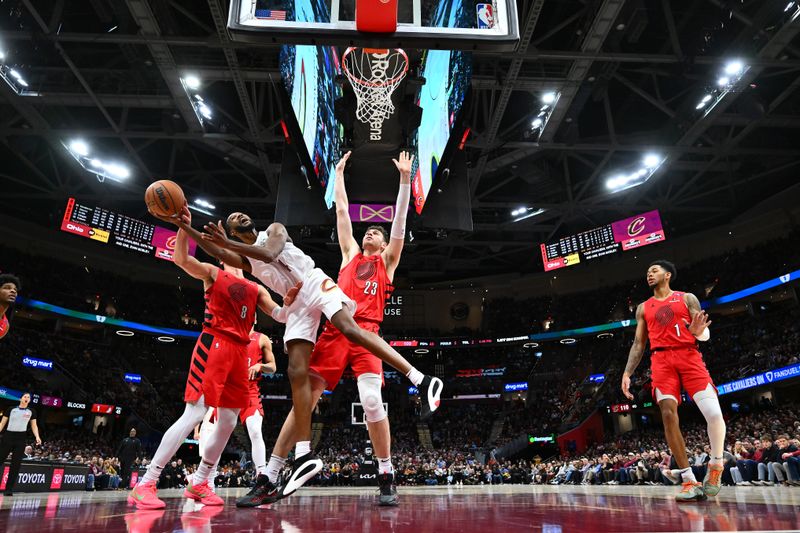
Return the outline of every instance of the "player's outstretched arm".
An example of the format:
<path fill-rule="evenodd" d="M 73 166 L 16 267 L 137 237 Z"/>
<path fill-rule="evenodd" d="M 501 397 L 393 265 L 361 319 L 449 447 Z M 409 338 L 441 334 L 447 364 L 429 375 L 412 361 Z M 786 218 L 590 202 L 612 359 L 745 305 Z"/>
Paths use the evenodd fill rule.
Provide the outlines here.
<path fill-rule="evenodd" d="M 235 254 L 210 242 L 203 239 L 201 233 L 193 228 L 191 214 L 187 203 L 184 203 L 181 212 L 177 215 L 165 217 L 151 212 L 151 215 L 165 222 L 177 225 L 181 229 L 205 251 L 209 255 L 218 259 L 224 263 L 243 270 L 249 272 L 251 271 L 251 267 L 247 259 L 237 254 Z"/>
<path fill-rule="evenodd" d="M 174 257 L 174 263 L 192 277 L 202 280 L 206 283 L 213 283 L 216 272 L 216 267 L 207 263 L 203 263 L 188 254 L 188 239 L 187 234 L 184 229 L 179 228 L 177 233 Z"/>
<path fill-rule="evenodd" d="M 9 419 L 8 417 L 4 415 L 0 421 L 0 432 L 2 432 L 7 424 Z"/>
<path fill-rule="evenodd" d="M 267 230 L 268 239 L 264 245 L 251 245 L 229 239 L 220 220 L 217 224 L 209 223 L 205 225 L 202 239 L 237 254 L 267 263 L 273 262 L 283 250 L 288 239 L 288 233 L 283 225 L 279 223 L 272 223 Z"/>
<path fill-rule="evenodd" d="M 359 247 L 353 236 L 352 223 L 349 214 L 349 202 L 346 191 L 344 176 L 344 171 L 346 163 L 352 153 L 348 151 L 336 165 L 336 169 L 334 187 L 334 199 L 336 206 L 337 230 L 338 239 L 342 255 L 342 268 L 359 252 Z"/>
<path fill-rule="evenodd" d="M 390 241 L 384 252 L 385 256 L 385 261 L 388 273 L 393 277 L 393 273 L 399 262 L 404 244 L 406 221 L 411 191 L 411 169 L 414 157 L 404 150 L 400 154 L 398 159 L 392 159 L 400 174 L 400 182 L 398 194 L 396 202 L 395 214 L 390 233 Z"/>
<path fill-rule="evenodd" d="M 690 332 L 700 341 L 706 341 L 710 339 L 710 331 L 708 328 L 712 323 L 708 318 L 707 312 L 703 311 L 700 303 L 697 297 L 691 293 L 684 293 L 684 299 L 691 317 L 691 323 L 687 323 L 686 325 Z"/>
<path fill-rule="evenodd" d="M 621 386 L 623 394 L 632 401 L 633 396 L 630 392 L 630 378 L 640 363 L 644 353 L 648 336 L 647 328 L 644 313 L 644 304 L 641 304 L 637 307 L 636 314 L 637 325 L 634 342 L 630 350 L 626 367 L 623 373 Z"/>

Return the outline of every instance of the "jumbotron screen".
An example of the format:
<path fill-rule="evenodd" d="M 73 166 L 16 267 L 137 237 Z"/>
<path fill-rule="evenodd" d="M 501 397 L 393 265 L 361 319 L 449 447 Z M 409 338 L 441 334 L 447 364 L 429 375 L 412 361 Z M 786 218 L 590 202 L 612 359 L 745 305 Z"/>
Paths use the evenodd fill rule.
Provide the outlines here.
<path fill-rule="evenodd" d="M 541 252 L 545 271 L 549 271 L 579 264 L 580 262 L 665 241 L 665 235 L 658 210 L 654 210 L 573 235 L 548 244 L 541 244 Z"/>
<path fill-rule="evenodd" d="M 111 244 L 115 246 L 154 256 L 160 259 L 172 261 L 175 246 L 176 232 L 165 228 L 99 207 L 89 206 L 79 203 L 73 198 L 69 198 L 62 221 L 61 230 L 106 244 Z M 196 243 L 189 239 L 189 254 L 194 255 L 196 251 Z"/>

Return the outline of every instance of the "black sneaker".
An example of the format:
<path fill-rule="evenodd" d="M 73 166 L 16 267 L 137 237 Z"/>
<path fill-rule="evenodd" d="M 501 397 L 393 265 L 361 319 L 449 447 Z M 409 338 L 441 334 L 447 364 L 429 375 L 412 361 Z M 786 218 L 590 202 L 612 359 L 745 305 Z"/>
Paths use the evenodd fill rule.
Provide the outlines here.
<path fill-rule="evenodd" d="M 398 506 L 398 496 L 396 488 L 394 484 L 394 476 L 391 472 L 387 474 L 381 474 L 378 476 L 379 490 L 379 506 Z"/>
<path fill-rule="evenodd" d="M 261 474 L 257 478 L 255 486 L 244 496 L 236 500 L 236 506 L 240 508 L 250 508 L 273 503 L 280 499 L 278 487 L 272 483 L 266 475 Z"/>
<path fill-rule="evenodd" d="M 293 468 L 291 473 L 280 486 L 278 499 L 284 498 L 289 496 L 311 479 L 322 470 L 323 464 L 321 460 L 314 457 L 311 452 L 294 460 Z"/>
<path fill-rule="evenodd" d="M 441 395 L 443 388 L 443 383 L 441 379 L 426 375 L 418 388 L 421 399 L 421 418 L 425 419 L 431 416 L 431 414 L 439 408 Z"/>

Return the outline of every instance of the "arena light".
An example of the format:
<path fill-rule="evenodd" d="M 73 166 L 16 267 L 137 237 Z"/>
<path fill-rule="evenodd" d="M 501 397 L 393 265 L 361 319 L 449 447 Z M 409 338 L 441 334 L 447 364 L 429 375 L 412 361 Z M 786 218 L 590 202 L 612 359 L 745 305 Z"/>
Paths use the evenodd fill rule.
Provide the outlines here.
<path fill-rule="evenodd" d="M 738 60 L 733 60 L 725 64 L 724 70 L 725 74 L 732 76 L 739 75 L 743 73 L 745 65 L 742 61 Z"/>
<path fill-rule="evenodd" d="M 554 91 L 550 91 L 542 94 L 539 98 L 542 105 L 539 108 L 537 116 L 532 120 L 530 130 L 525 133 L 525 137 L 528 138 L 535 137 L 537 140 L 546 126 L 549 119 L 552 114 L 556 104 L 560 96 L 560 93 Z"/>
<path fill-rule="evenodd" d="M 425 354 L 429 353 L 429 350 L 424 348 L 417 348 L 419 349 L 415 349 L 414 352 L 416 354 Z"/>
<path fill-rule="evenodd" d="M 197 90 L 200 88 L 201 82 L 197 76 L 193 75 L 187 75 L 182 79 L 187 88 L 193 90 Z"/>
<path fill-rule="evenodd" d="M 650 154 L 646 154 L 643 160 L 643 163 L 646 168 L 654 168 L 661 164 L 663 157 L 658 154 L 652 153 L 648 153 Z"/>
<path fill-rule="evenodd" d="M 210 203 L 203 199 L 195 199 L 193 202 L 201 207 L 213 210 L 215 207 L 214 205 Z"/>
<path fill-rule="evenodd" d="M 38 96 L 38 93 L 26 91 L 29 85 L 22 74 L 18 71 L 5 63 L 7 56 L 4 51 L 0 64 L 0 78 L 17 94 L 23 96 Z"/>
<path fill-rule="evenodd" d="M 727 76 L 723 76 L 719 78 L 718 77 L 717 84 L 718 86 L 722 87 L 726 86 L 730 84 L 730 78 Z"/>
<path fill-rule="evenodd" d="M 641 185 L 648 181 L 652 176 L 662 165 L 667 159 L 662 155 L 655 153 L 646 153 L 639 168 L 634 167 L 625 172 L 615 174 L 606 180 L 606 187 L 613 193 L 619 192 L 634 187 Z"/>
<path fill-rule="evenodd" d="M 574 338 L 564 338 L 560 340 L 560 343 L 566 345 L 570 345 L 575 343 L 578 341 Z"/>
<path fill-rule="evenodd" d="M 89 155 L 89 148 L 88 144 L 84 141 L 80 139 L 77 139 L 70 142 L 69 147 L 71 151 L 81 156 L 85 157 Z"/>
<path fill-rule="evenodd" d="M 609 332 L 602 332 L 604 333 L 599 333 L 597 336 L 597 338 L 602 339 L 611 338 L 614 336 L 613 333 Z"/>
<path fill-rule="evenodd" d="M 69 154 L 80 164 L 83 169 L 97 176 L 98 180 L 102 183 L 107 178 L 118 182 L 122 182 L 128 179 L 131 175 L 131 171 L 129 167 L 120 162 L 108 161 L 92 155 L 92 150 L 88 143 L 82 139 L 74 139 L 70 141 L 61 143 L 66 149 Z"/>
<path fill-rule="evenodd" d="M 115 333 L 119 336 L 126 337 L 130 337 L 134 336 L 134 332 L 129 330 L 115 330 L 117 331 Z"/>
<path fill-rule="evenodd" d="M 557 94 L 554 92 L 549 92 L 544 94 L 543 94 L 541 98 L 542 103 L 547 104 L 553 104 L 557 98 Z"/>
<path fill-rule="evenodd" d="M 537 128 L 539 128 L 542 124 L 542 119 L 538 117 L 532 121 L 532 127 Z"/>
<path fill-rule="evenodd" d="M 159 336 L 158 338 L 157 336 L 157 341 L 164 343 L 171 343 L 175 342 L 175 338 L 174 337 L 166 336 Z"/>
<path fill-rule="evenodd" d="M 516 216 L 518 216 L 511 222 L 518 222 L 541 214 L 545 212 L 545 209 L 536 209 L 531 207 L 527 207 L 518 212 Z"/>
<path fill-rule="evenodd" d="M 191 209 L 209 216 L 214 216 L 213 210 L 216 209 L 214 205 L 202 199 L 195 199 L 193 203 L 188 206 Z"/>
<path fill-rule="evenodd" d="M 523 346 L 525 348 L 534 348 L 539 346 L 539 343 L 533 342 L 526 342 L 528 343 L 524 343 Z"/>

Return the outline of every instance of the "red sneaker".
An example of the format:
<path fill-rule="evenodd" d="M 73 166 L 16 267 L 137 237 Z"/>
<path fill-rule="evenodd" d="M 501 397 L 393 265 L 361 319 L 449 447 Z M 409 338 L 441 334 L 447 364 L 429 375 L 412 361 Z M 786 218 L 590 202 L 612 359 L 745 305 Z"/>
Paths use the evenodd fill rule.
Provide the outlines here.
<path fill-rule="evenodd" d="M 147 510 L 164 509 L 166 506 L 165 502 L 161 500 L 157 497 L 157 489 L 155 481 L 136 485 L 130 492 L 127 500 L 129 505 L 135 505 L 138 509 Z"/>
<path fill-rule="evenodd" d="M 199 502 L 205 505 L 214 506 L 220 506 L 224 505 L 224 500 L 215 494 L 206 480 L 201 483 L 192 485 L 191 481 L 185 490 L 184 496 Z"/>

